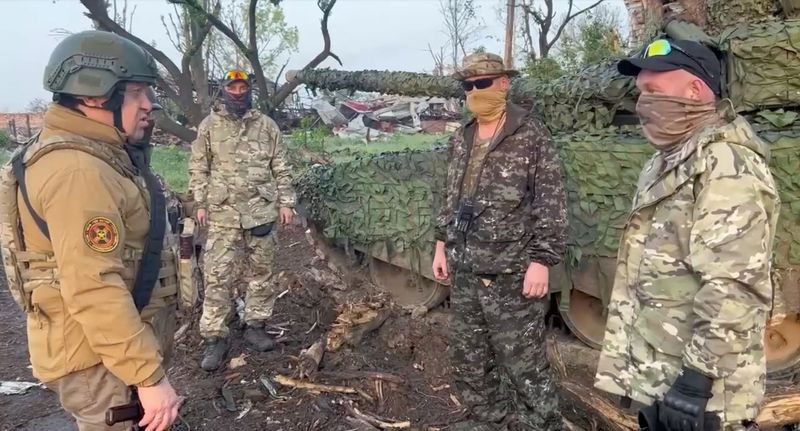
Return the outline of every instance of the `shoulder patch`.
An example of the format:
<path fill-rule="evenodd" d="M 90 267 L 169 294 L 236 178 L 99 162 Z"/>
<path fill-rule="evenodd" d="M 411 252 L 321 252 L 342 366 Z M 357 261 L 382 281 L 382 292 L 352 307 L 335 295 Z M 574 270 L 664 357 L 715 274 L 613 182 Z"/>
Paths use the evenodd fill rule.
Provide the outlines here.
<path fill-rule="evenodd" d="M 109 253 L 116 249 L 119 244 L 119 232 L 117 226 L 108 218 L 99 216 L 89 219 L 84 227 L 84 238 L 85 242 L 89 248 L 97 252 L 104 253 Z"/>

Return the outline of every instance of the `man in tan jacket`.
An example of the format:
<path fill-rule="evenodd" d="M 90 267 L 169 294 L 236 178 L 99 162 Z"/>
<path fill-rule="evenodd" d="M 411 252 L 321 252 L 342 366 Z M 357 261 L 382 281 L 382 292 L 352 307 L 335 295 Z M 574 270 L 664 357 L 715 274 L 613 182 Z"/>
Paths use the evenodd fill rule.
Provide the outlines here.
<path fill-rule="evenodd" d="M 176 291 L 176 261 L 168 249 L 163 249 L 156 239 L 163 240 L 166 215 L 151 220 L 150 213 L 164 211 L 163 201 L 153 198 L 152 173 L 134 165 L 122 146 L 141 139 L 152 106 L 146 91 L 158 75 L 152 57 L 132 42 L 108 32 L 88 31 L 68 36 L 54 49 L 44 75 L 44 88 L 54 93 L 54 102 L 47 109 L 41 134 L 15 154 L 3 171 L 3 183 L 8 185 L 12 172 L 18 183 L 16 199 L 5 192 L 1 200 L 3 256 L 10 287 L 21 286 L 14 295 L 27 314 L 28 341 L 33 374 L 58 394 L 62 406 L 75 417 L 80 431 L 109 430 L 130 430 L 134 424 L 130 421 L 108 426 L 104 420 L 107 409 L 130 402 L 134 387 L 145 413 L 139 424 L 147 431 L 166 430 L 176 421 L 180 400 L 164 373 L 175 325 Z M 148 262 L 155 262 L 155 271 L 136 271 L 136 267 L 154 268 Z M 151 234 L 153 225 L 161 229 L 160 236 Z M 13 219 L 17 213 L 20 231 Z"/>

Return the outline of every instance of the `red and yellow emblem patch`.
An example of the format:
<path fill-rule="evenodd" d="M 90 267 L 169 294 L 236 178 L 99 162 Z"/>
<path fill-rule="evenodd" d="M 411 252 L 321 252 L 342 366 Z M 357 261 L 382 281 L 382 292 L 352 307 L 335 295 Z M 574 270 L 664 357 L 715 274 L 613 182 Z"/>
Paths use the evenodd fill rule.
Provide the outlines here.
<path fill-rule="evenodd" d="M 95 251 L 102 253 L 107 253 L 116 249 L 119 243 L 119 234 L 118 229 L 114 223 L 108 218 L 99 216 L 91 219 L 85 224 L 84 231 L 84 239 L 88 247 Z"/>

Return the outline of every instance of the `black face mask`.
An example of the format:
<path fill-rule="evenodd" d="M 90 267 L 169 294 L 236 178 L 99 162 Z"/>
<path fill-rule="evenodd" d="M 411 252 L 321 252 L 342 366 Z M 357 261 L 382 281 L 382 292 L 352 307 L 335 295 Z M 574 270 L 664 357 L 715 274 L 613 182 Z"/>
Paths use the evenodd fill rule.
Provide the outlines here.
<path fill-rule="evenodd" d="M 141 170 L 150 165 L 150 158 L 152 150 L 151 139 L 155 124 L 153 120 L 149 126 L 145 128 L 143 138 L 135 142 L 129 143 L 125 145 L 127 151 L 134 165 Z"/>
<path fill-rule="evenodd" d="M 228 112 L 233 114 L 239 117 L 243 117 L 246 112 L 252 108 L 252 92 L 249 88 L 244 94 L 238 95 L 234 95 L 225 90 L 222 91 L 223 101 Z"/>

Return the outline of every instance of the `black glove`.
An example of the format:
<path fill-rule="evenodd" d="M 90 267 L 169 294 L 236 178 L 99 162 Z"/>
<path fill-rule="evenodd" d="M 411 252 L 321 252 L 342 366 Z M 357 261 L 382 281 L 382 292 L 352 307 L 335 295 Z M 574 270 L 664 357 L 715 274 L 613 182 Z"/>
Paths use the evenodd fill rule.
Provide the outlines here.
<path fill-rule="evenodd" d="M 711 414 L 706 416 L 705 412 L 708 401 L 711 397 L 712 379 L 694 370 L 684 367 L 683 372 L 676 380 L 658 407 L 658 416 L 661 427 L 667 431 L 706 431 L 719 429 L 718 416 Z"/>
<path fill-rule="evenodd" d="M 639 410 L 637 419 L 638 419 L 639 431 L 660 431 L 664 428 L 660 424 L 658 419 L 659 417 L 659 402 L 655 402 L 651 405 L 643 408 Z"/>

